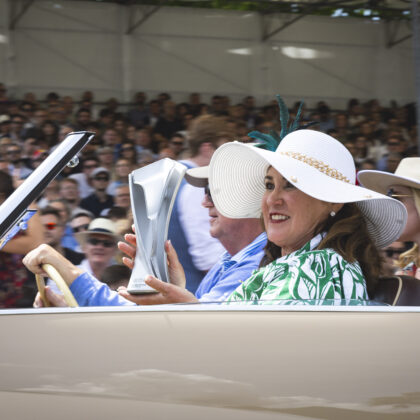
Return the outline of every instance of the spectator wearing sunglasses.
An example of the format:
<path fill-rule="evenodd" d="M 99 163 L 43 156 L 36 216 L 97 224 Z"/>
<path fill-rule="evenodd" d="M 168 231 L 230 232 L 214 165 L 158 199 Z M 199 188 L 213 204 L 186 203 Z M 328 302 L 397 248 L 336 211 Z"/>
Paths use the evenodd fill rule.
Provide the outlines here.
<path fill-rule="evenodd" d="M 89 212 L 82 209 L 79 210 L 74 212 L 70 220 L 70 225 L 75 236 L 78 233 L 87 231 L 90 224 L 94 217 L 93 214 Z M 79 243 L 76 249 L 76 251 L 81 252 L 81 248 Z"/>
<path fill-rule="evenodd" d="M 85 256 L 85 258 L 78 267 L 91 274 L 99 280 L 102 280 L 102 276 L 105 268 L 115 263 L 114 258 L 117 251 L 117 243 L 120 238 L 117 233 L 116 226 L 111 220 L 104 218 L 95 218 L 89 225 L 86 231 L 76 233 L 76 237 L 80 244 Z"/>
<path fill-rule="evenodd" d="M 71 249 L 61 245 L 65 230 L 65 224 L 58 209 L 48 206 L 40 210 L 40 216 L 44 231 L 44 236 L 45 242 L 57 250 L 61 254 L 74 264 L 77 265 L 83 261 L 84 257 L 83 253 L 76 252 Z"/>
<path fill-rule="evenodd" d="M 400 256 L 403 253 L 408 249 L 406 243 L 399 241 L 395 241 L 387 247 L 381 251 L 383 257 L 382 272 L 382 276 L 392 276 L 396 274 L 400 270 L 397 264 Z"/>
<path fill-rule="evenodd" d="M 32 169 L 28 168 L 23 162 L 21 153 L 22 151 L 20 146 L 16 143 L 10 143 L 6 150 L 6 157 L 10 164 L 9 171 L 10 169 L 10 175 L 17 179 L 24 179 L 32 173 Z"/>
<path fill-rule="evenodd" d="M 114 205 L 114 201 L 112 196 L 107 193 L 107 189 L 109 185 L 110 181 L 110 173 L 105 167 L 100 167 L 93 170 L 90 175 L 91 180 L 94 192 L 80 202 L 80 207 L 93 213 L 95 217 L 99 217 L 102 211 L 108 209 Z"/>

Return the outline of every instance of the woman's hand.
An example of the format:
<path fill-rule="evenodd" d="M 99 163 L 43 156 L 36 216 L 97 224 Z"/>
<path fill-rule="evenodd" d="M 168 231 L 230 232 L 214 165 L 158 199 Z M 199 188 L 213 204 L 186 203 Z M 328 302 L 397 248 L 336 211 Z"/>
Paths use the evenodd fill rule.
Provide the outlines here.
<path fill-rule="evenodd" d="M 25 266 L 33 273 L 47 276 L 42 267 L 45 264 L 50 264 L 58 271 L 68 286 L 70 286 L 75 279 L 80 275 L 83 274 L 83 270 L 75 266 L 68 260 L 53 248 L 50 245 L 42 244 L 27 254 L 22 261 Z"/>
<path fill-rule="evenodd" d="M 156 290 L 158 293 L 138 295 L 129 294 L 125 287 L 120 287 L 118 290 L 119 294 L 124 298 L 133 302 L 139 305 L 153 305 L 157 304 L 180 303 L 198 302 L 197 298 L 193 294 L 182 287 L 177 286 L 177 285 L 164 282 L 152 276 L 148 276 L 145 280 L 146 284 Z"/>

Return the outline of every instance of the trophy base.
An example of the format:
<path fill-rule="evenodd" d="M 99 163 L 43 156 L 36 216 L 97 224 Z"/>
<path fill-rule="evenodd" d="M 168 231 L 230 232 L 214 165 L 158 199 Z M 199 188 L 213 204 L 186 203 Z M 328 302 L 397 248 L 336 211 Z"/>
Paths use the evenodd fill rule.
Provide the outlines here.
<path fill-rule="evenodd" d="M 145 284 L 143 280 L 141 279 L 135 279 L 130 281 L 128 285 L 127 290 L 130 294 L 145 294 L 158 293 L 156 290 Z"/>

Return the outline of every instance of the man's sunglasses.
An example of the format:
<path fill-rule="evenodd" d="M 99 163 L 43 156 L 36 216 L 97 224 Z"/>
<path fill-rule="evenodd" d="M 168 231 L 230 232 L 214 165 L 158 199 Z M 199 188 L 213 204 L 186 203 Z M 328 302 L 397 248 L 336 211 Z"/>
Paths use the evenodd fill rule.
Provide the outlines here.
<path fill-rule="evenodd" d="M 73 227 L 73 232 L 75 233 L 85 231 L 88 229 L 89 225 L 90 224 L 85 224 L 75 227 Z"/>
<path fill-rule="evenodd" d="M 89 238 L 87 241 L 87 243 L 94 246 L 101 245 L 105 247 L 106 248 L 111 248 L 115 246 L 115 242 L 111 240 L 93 238 Z"/>
<path fill-rule="evenodd" d="M 206 197 L 207 195 L 208 200 L 213 203 L 213 202 L 209 186 L 208 184 L 205 188 L 204 186 L 204 190 Z"/>
<path fill-rule="evenodd" d="M 45 223 L 44 226 L 47 230 L 52 230 L 56 229 L 57 226 L 61 226 L 57 223 L 53 222 L 49 223 Z"/>
<path fill-rule="evenodd" d="M 98 181 L 109 181 L 109 177 L 103 176 L 100 176 L 93 178 Z"/>

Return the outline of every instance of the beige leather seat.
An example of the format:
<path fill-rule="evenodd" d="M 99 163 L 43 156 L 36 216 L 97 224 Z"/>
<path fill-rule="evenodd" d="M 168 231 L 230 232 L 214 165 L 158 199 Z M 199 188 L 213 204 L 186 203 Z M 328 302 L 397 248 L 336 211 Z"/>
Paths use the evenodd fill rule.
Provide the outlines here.
<path fill-rule="evenodd" d="M 393 306 L 420 306 L 420 280 L 409 276 L 394 276 L 390 277 L 381 277 L 379 280 L 373 296 L 369 296 L 374 301 L 386 303 Z"/>

